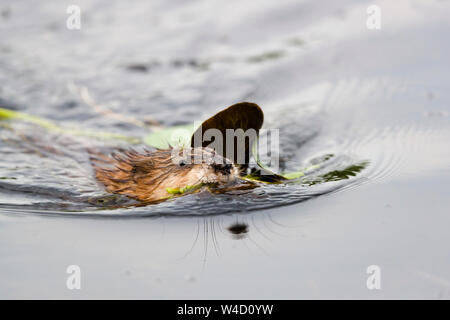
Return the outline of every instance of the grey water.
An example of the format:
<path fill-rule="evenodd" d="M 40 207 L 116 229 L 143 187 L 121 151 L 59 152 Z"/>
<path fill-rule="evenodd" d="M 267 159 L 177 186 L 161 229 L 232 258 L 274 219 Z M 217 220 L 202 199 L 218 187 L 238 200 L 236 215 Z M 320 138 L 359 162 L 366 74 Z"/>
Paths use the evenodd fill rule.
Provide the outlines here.
<path fill-rule="evenodd" d="M 236 1 L 137 1 L 132 4 L 118 1 L 76 1 L 81 9 L 81 29 L 67 29 L 67 4 L 56 1 L 1 1 L 0 6 L 0 107 L 46 118 L 63 127 L 84 131 L 107 132 L 145 139 L 149 132 L 135 121 L 167 127 L 203 120 L 229 105 L 242 101 L 257 102 L 265 112 L 264 129 L 280 129 L 280 168 L 287 172 L 319 162 L 323 167 L 309 176 L 309 182 L 330 176 L 319 183 L 295 183 L 263 186 L 240 194 L 193 194 L 152 206 L 119 208 L 91 201 L 109 196 L 94 179 L 86 148 L 110 149 L 127 146 L 125 142 L 70 136 L 16 120 L 0 120 L 0 298 L 101 298 L 202 299 L 399 298 L 450 299 L 450 196 L 450 85 L 448 79 L 450 44 L 448 40 L 450 5 L 449 1 L 296 1 L 243 3 Z M 82 290 L 69 290 L 66 285 L 68 265 L 79 265 L 82 272 Z M 367 28 L 368 5 L 379 5 L 382 29 Z M 381 289 L 369 290 L 367 267 L 377 265 L 381 271 Z M 118 118 L 100 113 L 86 95 L 97 105 L 122 116 Z M 363 169 L 344 175 L 347 168 L 363 163 Z"/>

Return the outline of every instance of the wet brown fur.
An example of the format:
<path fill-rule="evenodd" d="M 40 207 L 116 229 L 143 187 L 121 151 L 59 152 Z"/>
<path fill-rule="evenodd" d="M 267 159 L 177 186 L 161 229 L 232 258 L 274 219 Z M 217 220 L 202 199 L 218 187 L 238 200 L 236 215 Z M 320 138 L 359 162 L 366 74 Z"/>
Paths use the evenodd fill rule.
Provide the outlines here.
<path fill-rule="evenodd" d="M 97 180 L 103 184 L 108 192 L 125 195 L 131 198 L 144 202 L 154 202 L 172 196 L 167 192 L 166 188 L 181 188 L 190 185 L 195 185 L 199 183 L 225 182 L 229 181 L 238 176 L 238 170 L 234 165 L 229 175 L 216 172 L 206 163 L 194 164 L 188 163 L 182 166 L 180 166 L 172 161 L 172 149 L 167 150 L 146 150 L 142 152 L 131 150 L 114 153 L 110 156 L 99 154 L 92 155 L 91 159 Z"/>

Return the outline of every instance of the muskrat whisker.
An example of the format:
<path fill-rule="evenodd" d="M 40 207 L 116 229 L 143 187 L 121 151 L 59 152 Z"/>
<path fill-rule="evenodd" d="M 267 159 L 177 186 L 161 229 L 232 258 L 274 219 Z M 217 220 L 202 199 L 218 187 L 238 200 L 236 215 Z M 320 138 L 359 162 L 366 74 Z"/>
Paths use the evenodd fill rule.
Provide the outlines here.
<path fill-rule="evenodd" d="M 184 259 L 191 253 L 195 247 L 198 241 L 200 233 L 200 220 L 197 220 L 197 229 L 195 237 L 193 242 L 189 250 L 185 253 L 183 257 L 178 260 L 180 260 Z"/>
<path fill-rule="evenodd" d="M 203 269 L 204 269 L 206 265 L 206 261 L 208 250 L 208 240 L 209 238 L 208 227 L 206 219 L 203 220 L 204 224 L 204 254 L 203 265 Z"/>
<path fill-rule="evenodd" d="M 215 222 L 214 218 L 211 218 L 211 230 L 212 238 L 215 249 L 217 256 L 220 256 L 220 247 L 217 238 L 215 228 Z"/>

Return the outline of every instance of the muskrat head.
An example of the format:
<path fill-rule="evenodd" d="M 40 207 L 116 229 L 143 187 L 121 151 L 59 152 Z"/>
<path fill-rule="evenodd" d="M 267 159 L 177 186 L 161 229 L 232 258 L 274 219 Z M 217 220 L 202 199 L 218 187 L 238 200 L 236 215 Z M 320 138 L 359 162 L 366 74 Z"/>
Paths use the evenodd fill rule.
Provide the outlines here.
<path fill-rule="evenodd" d="M 223 157 L 210 148 L 191 148 L 179 150 L 174 153 L 172 151 L 172 160 L 181 168 L 177 174 L 185 176 L 188 181 L 198 181 L 193 184 L 203 183 L 209 184 L 222 183 L 226 183 L 235 180 L 239 175 L 239 169 L 228 159 Z"/>
<path fill-rule="evenodd" d="M 229 160 L 217 154 L 214 150 L 207 148 L 189 148 L 185 149 L 175 149 L 138 152 L 134 151 L 125 151 L 114 154 L 110 157 L 97 157 L 93 161 L 97 179 L 104 184 L 108 192 L 123 194 L 141 201 L 147 202 L 159 200 L 170 196 L 167 189 L 178 189 L 201 184 L 221 184 L 230 182 L 239 177 L 239 169 Z"/>

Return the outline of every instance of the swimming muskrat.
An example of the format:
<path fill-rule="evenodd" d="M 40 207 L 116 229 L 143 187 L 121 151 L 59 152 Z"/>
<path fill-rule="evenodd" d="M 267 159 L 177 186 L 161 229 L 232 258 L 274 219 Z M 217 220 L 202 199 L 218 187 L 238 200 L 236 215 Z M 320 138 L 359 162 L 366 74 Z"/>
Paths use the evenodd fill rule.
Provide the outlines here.
<path fill-rule="evenodd" d="M 108 192 L 125 195 L 131 198 L 147 203 L 163 200 L 171 197 L 173 193 L 184 193 L 179 191 L 195 186 L 225 184 L 236 180 L 239 176 L 240 170 L 234 163 L 218 154 L 213 149 L 199 147 L 197 148 L 158 150 L 146 150 L 139 152 L 132 150 L 122 150 L 109 156 L 98 154 L 91 156 L 97 180 L 103 184 Z"/>
<path fill-rule="evenodd" d="M 219 186 L 221 191 L 226 189 L 225 185 L 238 179 L 241 173 L 245 174 L 250 156 L 250 149 L 263 122 L 263 113 L 259 106 L 253 103 L 241 102 L 228 107 L 205 121 L 194 133 L 191 138 L 190 148 L 176 149 L 170 147 L 166 150 L 160 149 L 149 150 L 147 149 L 142 152 L 123 150 L 110 156 L 94 153 L 91 159 L 97 180 L 104 185 L 108 192 L 122 194 L 145 203 L 157 202 L 199 187 L 204 185 L 213 186 Z M 201 138 L 203 133 L 210 129 L 215 129 L 226 138 L 228 129 L 241 129 L 244 133 L 253 130 L 254 135 L 243 141 L 243 145 L 234 144 L 233 156 L 228 159 L 224 154 L 227 144 L 226 139 L 223 147 L 216 150 L 208 147 L 210 140 L 196 139 L 198 134 Z M 254 185 L 244 183 L 235 189 L 244 189 Z M 238 152 L 238 146 L 242 152 Z"/>

